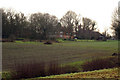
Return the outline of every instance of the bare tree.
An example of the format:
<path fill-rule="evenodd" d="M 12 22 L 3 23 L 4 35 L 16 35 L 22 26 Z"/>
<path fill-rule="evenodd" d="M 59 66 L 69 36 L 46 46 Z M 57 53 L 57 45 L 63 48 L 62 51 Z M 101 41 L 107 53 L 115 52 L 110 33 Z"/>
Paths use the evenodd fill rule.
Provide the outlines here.
<path fill-rule="evenodd" d="M 76 13 L 72 11 L 68 11 L 61 19 L 60 21 L 61 21 L 62 26 L 66 27 L 67 29 L 67 31 L 70 35 L 71 37 L 73 34 L 73 32 L 77 24 L 78 24 L 77 19 L 77 14 Z"/>
<path fill-rule="evenodd" d="M 83 29 L 80 29 L 79 34 L 80 34 L 82 38 L 90 39 L 94 36 L 92 36 L 94 32 L 97 28 L 94 26 L 96 26 L 96 22 L 95 21 L 85 17 L 83 17 L 82 20 L 82 24 L 81 28 Z"/>
<path fill-rule="evenodd" d="M 57 17 L 49 14 L 47 13 L 41 14 L 43 13 L 35 13 L 36 14 L 32 14 L 30 17 L 31 29 L 32 29 L 34 33 L 41 35 L 41 38 L 44 39 L 48 39 L 50 35 L 53 35 L 57 29 L 58 21 Z"/>
<path fill-rule="evenodd" d="M 96 22 L 90 19 L 85 17 L 84 19 L 84 16 L 82 20 L 83 24 L 83 29 L 86 30 L 96 30 L 95 26 L 96 24 Z"/>
<path fill-rule="evenodd" d="M 118 8 L 116 8 L 113 13 L 112 18 L 112 22 L 111 26 L 113 26 L 110 28 L 114 30 L 114 33 L 117 39 L 120 39 L 120 16 L 119 18 L 120 12 L 120 7 Z"/>

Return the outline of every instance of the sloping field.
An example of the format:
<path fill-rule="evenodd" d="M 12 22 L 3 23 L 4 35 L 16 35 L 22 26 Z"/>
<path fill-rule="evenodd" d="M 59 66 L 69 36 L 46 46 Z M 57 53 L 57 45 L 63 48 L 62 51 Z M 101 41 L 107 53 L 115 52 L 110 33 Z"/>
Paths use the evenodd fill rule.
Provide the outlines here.
<path fill-rule="evenodd" d="M 51 45 L 46 45 L 41 42 L 32 42 L 14 43 L 3 43 L 3 52 L 2 56 L 3 60 L 3 71 L 5 70 L 12 69 L 16 64 L 37 62 L 37 63 L 42 62 L 50 63 L 48 62 L 52 61 L 57 61 L 59 63 L 63 64 L 70 63 L 78 61 L 82 61 L 96 58 L 100 57 L 111 56 L 112 54 L 113 53 L 118 51 L 118 42 L 116 41 L 108 41 L 104 42 L 100 41 L 95 41 L 91 42 L 87 41 L 78 42 L 72 41 L 65 41 L 67 42 L 59 43 L 54 43 Z"/>

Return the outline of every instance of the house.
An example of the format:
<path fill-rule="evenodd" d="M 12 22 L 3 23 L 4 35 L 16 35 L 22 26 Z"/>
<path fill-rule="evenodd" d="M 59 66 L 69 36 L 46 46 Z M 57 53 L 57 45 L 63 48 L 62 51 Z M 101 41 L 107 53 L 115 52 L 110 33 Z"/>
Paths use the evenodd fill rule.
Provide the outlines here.
<path fill-rule="evenodd" d="M 72 34 L 70 33 L 68 33 L 66 32 L 61 31 L 56 34 L 56 38 L 67 39 L 71 39 L 69 38 L 73 39 L 75 37 L 70 35 Z"/>

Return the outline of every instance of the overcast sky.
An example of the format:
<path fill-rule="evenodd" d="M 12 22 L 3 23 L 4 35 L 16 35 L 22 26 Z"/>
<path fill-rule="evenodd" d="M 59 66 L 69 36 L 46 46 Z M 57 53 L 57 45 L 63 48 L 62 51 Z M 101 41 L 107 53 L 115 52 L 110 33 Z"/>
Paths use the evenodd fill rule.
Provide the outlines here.
<path fill-rule="evenodd" d="M 40 12 L 45 13 L 49 13 L 49 14 L 57 16 L 59 19 L 69 10 L 71 10 L 77 13 L 78 14 L 82 15 L 81 16 L 90 18 L 96 21 L 99 29 L 102 33 L 105 29 L 108 29 L 110 33 L 111 17 L 114 10 L 118 5 L 119 0 L 0 0 L 0 8 L 11 8 L 17 11 L 20 11 L 26 14 L 27 15 L 29 15 L 31 13 Z"/>

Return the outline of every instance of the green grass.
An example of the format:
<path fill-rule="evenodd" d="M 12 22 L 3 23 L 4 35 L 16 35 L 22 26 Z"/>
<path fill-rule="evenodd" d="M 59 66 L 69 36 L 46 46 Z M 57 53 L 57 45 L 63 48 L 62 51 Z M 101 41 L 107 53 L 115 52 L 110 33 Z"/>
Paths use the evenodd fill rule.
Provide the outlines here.
<path fill-rule="evenodd" d="M 2 57 L 3 65 L 3 71 L 8 72 L 14 69 L 14 65 L 22 63 L 40 62 L 44 62 L 49 63 L 51 61 L 57 61 L 63 66 L 69 65 L 77 67 L 81 72 L 81 67 L 80 67 L 84 62 L 89 60 L 98 58 L 103 57 L 107 57 L 112 55 L 112 53 L 116 52 L 117 54 L 118 50 L 118 41 L 88 41 L 84 40 L 86 41 L 65 41 L 61 43 L 54 43 L 51 45 L 46 45 L 41 42 L 27 42 L 17 41 L 13 43 L 10 42 L 2 43 L 3 51 Z M 10 77 L 9 73 L 8 75 L 7 74 L 8 78 Z M 76 73 L 70 73 L 73 74 L 78 74 Z M 66 75 L 68 74 L 64 74 L 62 75 Z M 94 77 L 93 75 L 92 77 Z"/>
<path fill-rule="evenodd" d="M 82 40 L 78 39 L 75 41 L 80 41 L 84 42 L 88 41 L 86 42 L 92 42 L 96 40 Z"/>
<path fill-rule="evenodd" d="M 118 42 L 116 41 L 109 41 L 105 42 L 99 41 L 92 41 L 88 42 L 84 41 L 80 42 L 72 41 L 65 41 L 62 43 L 54 43 L 51 45 L 46 45 L 40 42 L 25 42 L 7 43 L 3 43 L 3 71 L 6 71 L 12 69 L 14 67 L 15 63 L 21 63 L 38 62 L 42 62 L 57 61 L 61 64 L 67 64 L 76 65 L 80 65 L 83 61 L 92 59 L 105 56 L 111 56 L 112 54 L 113 53 L 118 51 Z"/>

